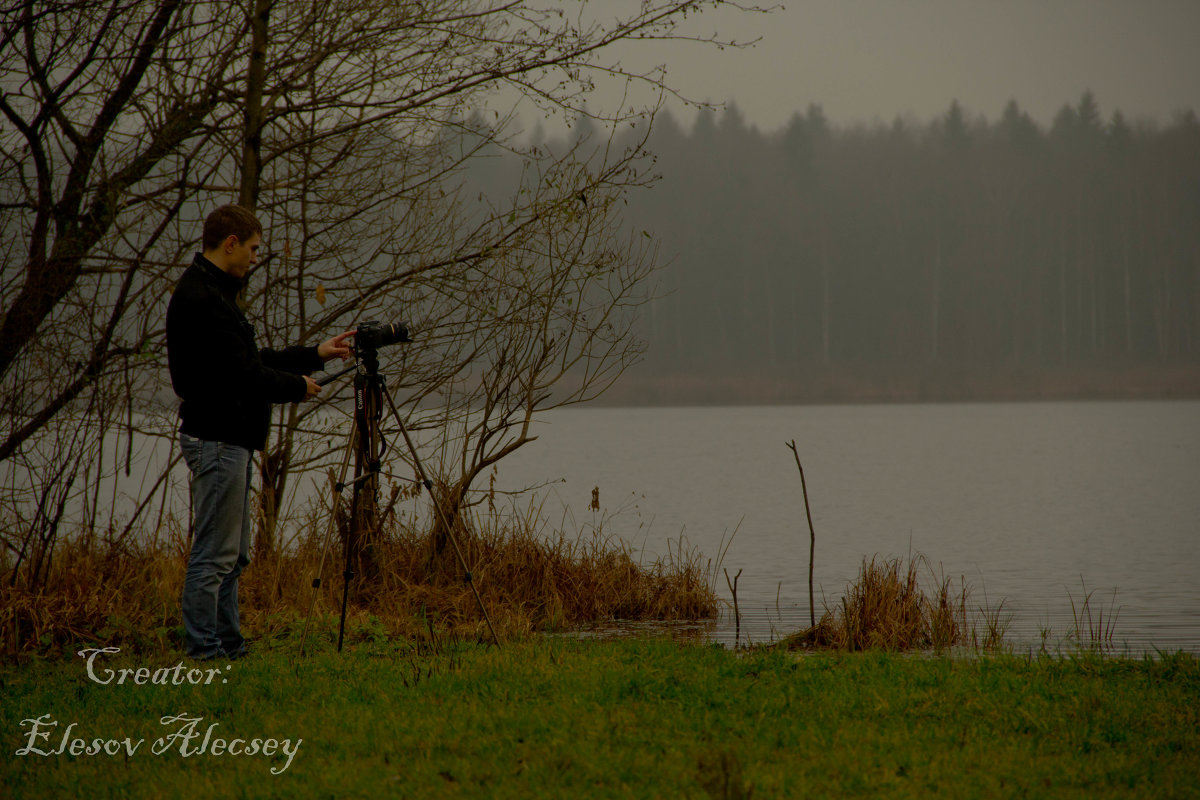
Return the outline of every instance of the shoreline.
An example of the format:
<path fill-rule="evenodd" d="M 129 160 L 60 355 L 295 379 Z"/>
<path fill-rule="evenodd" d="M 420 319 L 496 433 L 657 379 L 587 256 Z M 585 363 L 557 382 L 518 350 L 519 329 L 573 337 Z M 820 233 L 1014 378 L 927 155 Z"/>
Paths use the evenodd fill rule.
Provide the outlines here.
<path fill-rule="evenodd" d="M 809 366 L 795 374 L 754 372 L 723 374 L 695 371 L 649 372 L 642 367 L 628 371 L 591 405 L 602 406 L 777 405 L 970 402 L 1050 402 L 1200 399 L 1200 364 L 1167 364 L 1143 366 L 1088 366 L 1064 368 L 1004 366 L 983 368 L 977 366 L 916 368 L 885 366 Z"/>

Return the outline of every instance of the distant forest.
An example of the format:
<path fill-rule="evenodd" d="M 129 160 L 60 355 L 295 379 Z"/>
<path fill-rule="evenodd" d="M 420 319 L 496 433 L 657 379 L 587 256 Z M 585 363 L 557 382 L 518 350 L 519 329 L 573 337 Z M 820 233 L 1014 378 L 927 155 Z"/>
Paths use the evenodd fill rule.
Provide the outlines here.
<path fill-rule="evenodd" d="M 689 131 L 667 114 L 657 118 L 649 143 L 662 178 L 652 190 L 633 194 L 627 218 L 633 234 L 645 231 L 661 242 L 662 268 L 656 299 L 642 310 L 648 357 L 625 385 L 627 399 L 680 401 L 692 394 L 696 400 L 901 399 L 1184 394 L 1200 393 L 1200 125 L 1193 110 L 1165 124 L 1129 120 L 1117 110 L 1104 117 L 1091 92 L 1062 108 L 1048 129 L 1038 125 L 1013 101 L 996 121 L 968 116 L 957 102 L 934 121 L 834 127 L 816 106 L 795 114 L 781 130 L 764 134 L 735 109 L 700 113 Z"/>

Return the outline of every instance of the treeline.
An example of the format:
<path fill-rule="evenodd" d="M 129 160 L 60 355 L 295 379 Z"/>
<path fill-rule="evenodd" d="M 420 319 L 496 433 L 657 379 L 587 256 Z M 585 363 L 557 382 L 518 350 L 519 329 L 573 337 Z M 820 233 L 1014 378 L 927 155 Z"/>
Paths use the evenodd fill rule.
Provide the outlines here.
<path fill-rule="evenodd" d="M 814 105 L 776 132 L 761 133 L 735 109 L 699 114 L 689 131 L 667 114 L 658 118 L 649 142 L 663 180 L 651 191 L 638 193 L 630 200 L 629 225 L 661 240 L 663 261 L 657 297 L 642 313 L 650 347 L 644 374 L 790 374 L 820 365 L 936 369 L 967 365 L 1045 368 L 1200 363 L 1200 123 L 1191 111 L 1166 124 L 1129 120 L 1117 110 L 1105 118 L 1091 92 L 1061 110 L 1049 128 L 1038 125 L 1013 101 L 996 121 L 969 117 L 957 102 L 935 120 L 835 128 Z"/>

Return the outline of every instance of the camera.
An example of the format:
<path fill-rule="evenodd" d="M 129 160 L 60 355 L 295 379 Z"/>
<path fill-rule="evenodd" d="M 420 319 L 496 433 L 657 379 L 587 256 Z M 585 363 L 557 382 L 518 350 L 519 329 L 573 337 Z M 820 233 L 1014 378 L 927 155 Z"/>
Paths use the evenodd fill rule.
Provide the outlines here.
<path fill-rule="evenodd" d="M 362 323 L 357 329 L 354 336 L 356 348 L 361 351 L 373 351 L 379 348 L 403 342 L 410 342 L 407 327 L 401 323 L 382 323 L 373 320 Z"/>

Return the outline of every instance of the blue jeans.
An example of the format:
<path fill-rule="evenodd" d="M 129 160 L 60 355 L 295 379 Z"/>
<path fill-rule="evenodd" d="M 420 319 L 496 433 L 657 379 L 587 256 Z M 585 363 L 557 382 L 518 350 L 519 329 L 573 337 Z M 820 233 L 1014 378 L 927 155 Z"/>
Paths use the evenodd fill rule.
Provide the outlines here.
<path fill-rule="evenodd" d="M 194 532 L 182 596 L 182 613 L 185 629 L 187 654 L 194 658 L 237 657 L 245 653 L 245 641 L 240 632 L 238 597 L 238 577 L 249 562 L 250 530 L 249 498 L 251 451 L 243 447 L 214 441 L 202 440 L 180 433 L 180 448 L 192 475 L 191 488 L 195 521 Z"/>

